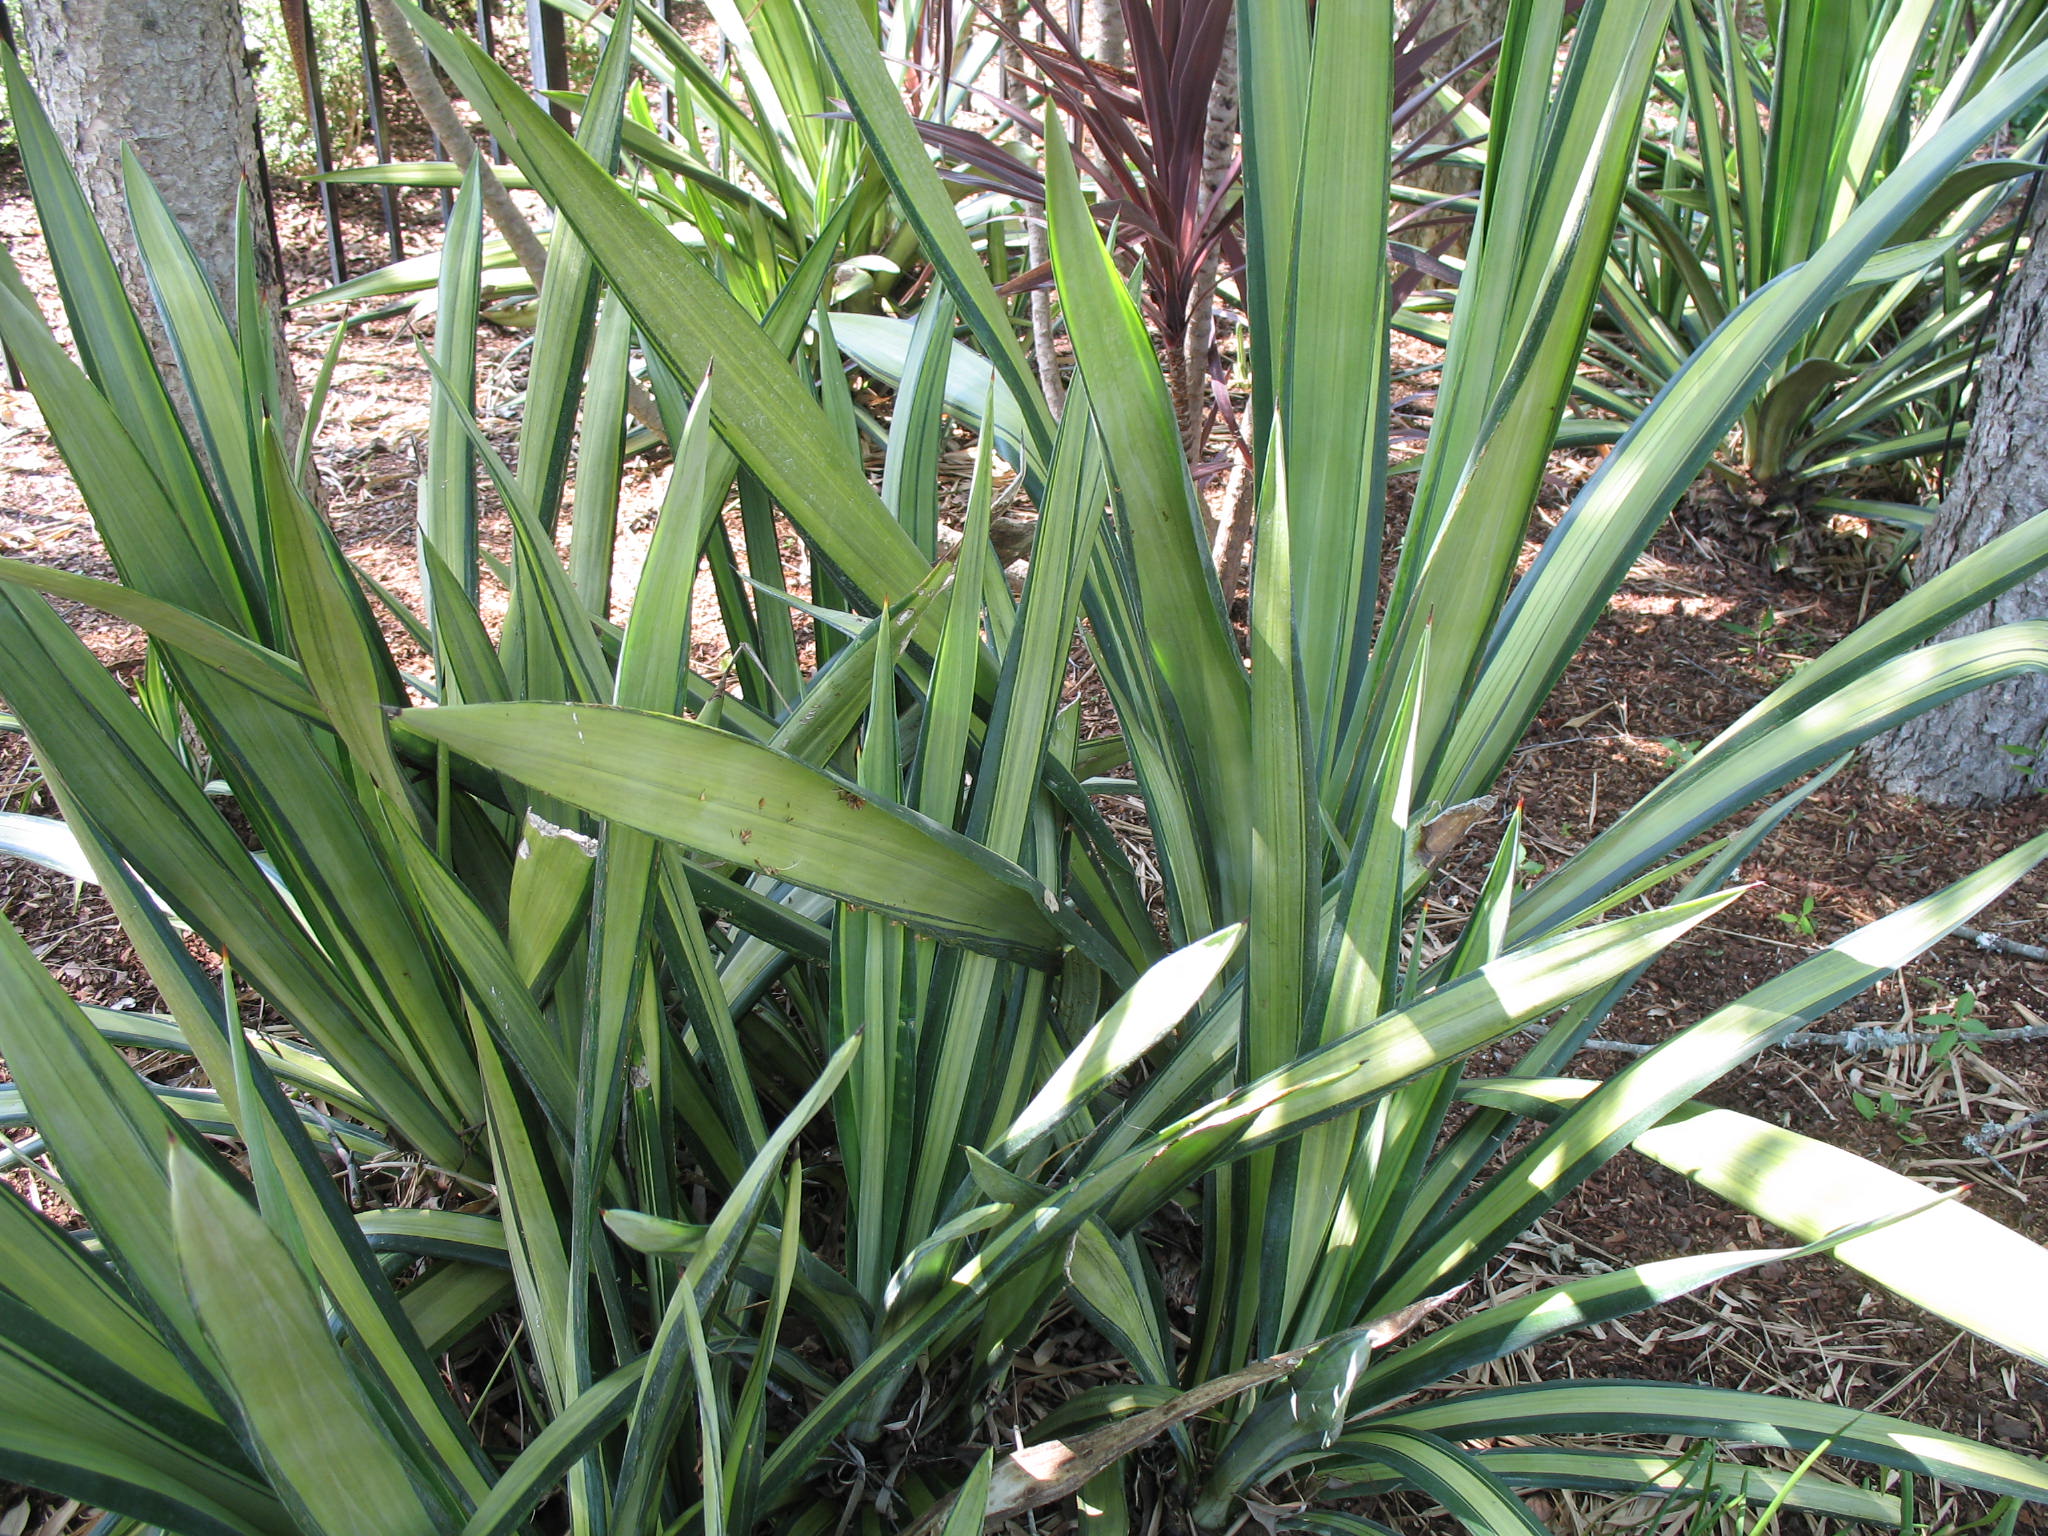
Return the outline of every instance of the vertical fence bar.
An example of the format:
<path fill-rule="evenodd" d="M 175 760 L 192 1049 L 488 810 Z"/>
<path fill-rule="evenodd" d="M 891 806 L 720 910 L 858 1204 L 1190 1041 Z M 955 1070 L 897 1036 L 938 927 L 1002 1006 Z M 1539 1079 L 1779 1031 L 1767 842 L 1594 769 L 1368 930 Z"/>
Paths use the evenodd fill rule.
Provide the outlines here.
<path fill-rule="evenodd" d="M 323 175 L 333 169 L 330 136 L 320 80 L 318 45 L 306 0 L 281 0 L 280 11 L 293 61 L 305 102 L 313 137 L 316 169 Z M 325 225 L 331 278 L 336 285 L 347 279 L 347 263 L 333 185 L 323 179 L 318 186 Z"/>
<path fill-rule="evenodd" d="M 257 192 L 262 202 L 280 297 L 288 303 L 290 297 L 287 270 L 282 246 L 273 185 L 268 165 L 267 151 L 262 139 L 259 122 L 256 145 Z M 335 261 L 332 253 L 339 240 L 331 213 L 329 219 L 330 260 Z"/>
<path fill-rule="evenodd" d="M 479 45 L 486 54 L 495 58 L 495 31 L 493 13 L 493 0 L 477 0 L 476 33 Z M 505 164 L 506 158 L 497 139 L 493 134 L 489 139 L 489 151 L 494 163 Z"/>
<path fill-rule="evenodd" d="M 662 120 L 671 130 L 676 126 L 678 106 L 675 92 L 666 82 L 665 76 L 660 95 L 660 108 Z M 660 0 L 660 13 L 663 21 L 673 27 L 677 21 L 677 8 L 673 0 Z"/>
<path fill-rule="evenodd" d="M 541 0 L 527 0 L 527 16 L 531 58 L 532 87 L 536 94 L 567 88 L 566 39 L 563 14 Z M 570 113 L 564 106 L 547 102 L 543 96 L 542 101 L 565 129 L 573 126 Z"/>
<path fill-rule="evenodd" d="M 375 28 L 366 0 L 355 0 L 364 83 L 366 108 L 377 164 L 390 164 L 385 124 L 384 98 Z M 390 260 L 396 262 L 405 257 L 395 189 L 387 185 L 377 189 Z"/>

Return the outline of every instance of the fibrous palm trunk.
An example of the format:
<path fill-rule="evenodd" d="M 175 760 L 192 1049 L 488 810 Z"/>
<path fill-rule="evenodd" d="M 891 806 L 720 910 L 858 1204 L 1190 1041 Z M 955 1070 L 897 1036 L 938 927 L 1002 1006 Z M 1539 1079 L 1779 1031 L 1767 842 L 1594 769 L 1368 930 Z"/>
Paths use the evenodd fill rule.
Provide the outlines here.
<path fill-rule="evenodd" d="M 1396 6 L 1399 22 L 1404 28 L 1418 12 L 1423 12 L 1417 41 L 1443 36 L 1449 40 L 1431 56 L 1433 74 L 1447 70 L 1501 36 L 1506 26 L 1508 0 L 1404 0 Z M 1417 169 L 1406 180 L 1426 190 L 1448 195 L 1476 191 L 1479 181 L 1476 171 L 1466 167 L 1441 161 Z M 1472 81 L 1467 77 L 1444 82 L 1466 88 Z M 1490 92 L 1482 91 L 1478 100 L 1483 107 Z"/>
<path fill-rule="evenodd" d="M 1065 393 L 1057 354 L 1054 298 L 1043 286 L 1032 290 L 1029 301 L 1035 367 L 1050 407 L 1056 415 L 1063 405 Z M 1001 50 L 1002 76 L 1005 98 L 1020 109 L 1031 109 L 1033 93 L 1020 48 L 1006 41 Z M 1034 269 L 1050 266 L 1049 234 L 1042 218 L 1032 219 L 1026 227 L 1027 263 Z M 1026 24 L 1027 6 L 1016 0 L 1007 11 L 1011 28 L 1021 28 Z M 1048 101 L 1042 108 L 1049 113 L 1053 109 Z"/>
<path fill-rule="evenodd" d="M 1214 301 L 1219 278 L 1220 256 L 1212 250 L 1192 288 L 1178 362 L 1182 438 L 1192 459 L 1202 453 L 1201 425 L 1205 417 L 1210 363 L 1215 344 Z M 1228 24 L 1207 110 L 1203 150 L 1201 197 L 1203 207 L 1212 206 L 1227 178 L 1236 152 L 1239 109 L 1238 29 L 1234 15 Z"/>

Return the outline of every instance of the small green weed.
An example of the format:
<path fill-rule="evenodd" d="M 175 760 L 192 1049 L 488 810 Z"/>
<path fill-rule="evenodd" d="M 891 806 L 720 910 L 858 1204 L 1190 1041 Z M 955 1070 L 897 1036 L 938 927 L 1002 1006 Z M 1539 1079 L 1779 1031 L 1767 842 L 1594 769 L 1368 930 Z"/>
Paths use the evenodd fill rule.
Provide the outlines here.
<path fill-rule="evenodd" d="M 1911 1110 L 1890 1090 L 1882 1090 L 1874 1097 L 1858 1089 L 1851 1089 L 1851 1104 L 1865 1121 L 1885 1120 L 1891 1125 L 1903 1141 L 1912 1146 L 1924 1146 L 1927 1141 L 1926 1135 L 1913 1126 Z"/>
<path fill-rule="evenodd" d="M 1936 1066 L 1946 1064 L 1959 1048 L 1973 1054 L 1981 1054 L 1981 1046 L 1975 1038 L 1989 1033 L 1991 1027 L 1978 1016 L 1979 1001 L 1975 993 L 1967 988 L 1955 994 L 1944 1012 L 1940 1005 L 1915 1017 L 1915 1024 L 1920 1028 L 1940 1031 L 1929 1047 L 1929 1060 Z M 1922 985 L 1939 986 L 1922 978 Z"/>
<path fill-rule="evenodd" d="M 1771 644 L 1773 636 L 1783 623 L 1778 610 L 1766 607 L 1753 625 L 1746 625 L 1734 620 L 1724 619 L 1717 621 L 1720 627 L 1738 637 L 1743 643 L 1743 649 L 1752 661 L 1762 660 Z"/>
<path fill-rule="evenodd" d="M 1808 937 L 1814 936 L 1816 932 L 1813 916 L 1816 899 L 1810 894 L 1803 898 L 1799 906 L 1794 910 L 1775 914 L 1777 920 L 1786 925 L 1794 931 Z"/>

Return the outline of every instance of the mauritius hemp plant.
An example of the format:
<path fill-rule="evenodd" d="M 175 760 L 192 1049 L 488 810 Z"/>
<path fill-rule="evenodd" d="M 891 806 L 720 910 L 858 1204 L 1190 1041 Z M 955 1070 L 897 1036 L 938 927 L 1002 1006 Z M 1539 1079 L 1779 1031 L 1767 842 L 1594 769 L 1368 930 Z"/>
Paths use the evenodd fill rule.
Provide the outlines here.
<path fill-rule="evenodd" d="M 1526 517 L 1573 380 L 1668 16 L 1668 0 L 1531 0 L 1510 14 L 1487 169 L 1430 443 L 1398 549 L 1385 528 L 1391 1 L 1243 0 L 1246 302 L 1260 483 L 1249 638 L 1233 631 L 1210 569 L 1168 385 L 1053 121 L 1046 125 L 1051 262 L 1078 373 L 1056 420 L 855 0 L 795 7 L 953 311 L 896 397 L 876 488 L 825 301 L 845 210 L 759 294 L 648 216 L 620 135 L 639 11 L 616 6 L 574 136 L 465 39 L 410 9 L 412 23 L 556 217 L 530 364 L 538 380 L 510 465 L 474 416 L 480 220 L 473 181 L 458 196 L 439 276 L 435 405 L 419 492 L 417 605 L 362 580 L 301 490 L 308 446 L 279 440 L 260 331 L 222 313 L 144 179 L 128 195 L 197 425 L 186 434 L 21 74 L 0 57 L 78 357 L 55 342 L 12 266 L 0 267 L 0 325 L 97 520 L 119 582 L 0 561 L 0 685 L 64 817 L 7 832 L 99 881 L 164 1002 L 148 1016 L 84 1008 L 0 925 L 0 1040 L 17 1163 L 60 1189 L 87 1229 L 67 1231 L 0 1191 L 0 1472 L 112 1510 L 106 1528 L 225 1534 L 964 1532 L 1077 1494 L 1090 1527 L 1374 1529 L 1374 1499 L 1418 1489 L 1473 1532 L 1538 1531 L 1521 1487 L 1716 1489 L 1849 1521 L 1909 1521 L 1884 1469 L 2040 1499 L 2048 1465 L 1871 1412 L 1679 1383 L 1560 1380 L 1491 1391 L 1431 1392 L 1470 1366 L 1810 1248 L 2037 1362 L 2048 1254 L 1979 1213 L 1795 1132 L 1696 1102 L 1712 1082 L 1933 944 L 2048 855 L 2037 839 L 1730 1000 L 1604 1082 L 1561 1071 L 1649 962 L 1733 899 L 1735 869 L 1830 763 L 1901 718 L 2048 661 L 2041 624 L 1929 643 L 1949 619 L 2048 563 L 2039 519 L 1924 585 L 1779 688 L 1532 886 L 1509 814 L 1463 928 L 1418 923 L 1434 875 L 1630 562 L 1774 367 L 1935 185 L 2048 82 L 2048 52 L 2021 60 L 1920 143 L 1804 264 L 1736 306 L 1623 438 L 1518 580 Z M 1677 1257 L 1488 1303 L 1458 1288 L 1605 1162 L 1631 1146 L 1771 1222 L 1803 1247 Z M 614 455 L 626 369 L 643 369 L 674 454 L 631 605 L 579 519 Z M 1053 1317 L 1080 1317 L 1108 1372 L 993 1437 L 988 1416 Z M 1786 1446 L 1881 1470 L 1839 1482 L 1621 1448 L 1640 1433 Z M 96 605 L 147 630 L 153 661 L 134 694 L 100 667 L 43 595 Z M 934 473 L 940 407 L 981 427 L 962 540 L 941 558 Z M 1001 450 L 1037 517 L 1028 577 L 1013 597 L 988 545 Z M 1156 911 L 1090 790 L 1128 762 L 1163 888 Z M 1062 692 L 1078 632 L 1109 687 L 1119 734 L 1090 739 Z M 692 589 L 707 578 L 736 661 L 729 676 L 692 667 Z M 190 1052 L 201 1086 L 140 1076 L 120 1046 Z M 1548 1023 L 1506 1077 L 1468 1074 L 1474 1051 Z M 839 598 L 786 584 L 784 518 Z M 510 522 L 502 558 L 480 534 L 480 481 Z"/>

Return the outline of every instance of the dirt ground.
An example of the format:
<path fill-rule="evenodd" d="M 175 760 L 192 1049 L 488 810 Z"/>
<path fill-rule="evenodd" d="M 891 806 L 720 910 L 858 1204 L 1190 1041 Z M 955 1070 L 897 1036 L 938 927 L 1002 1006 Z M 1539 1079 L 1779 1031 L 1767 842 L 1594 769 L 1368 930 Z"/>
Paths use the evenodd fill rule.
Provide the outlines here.
<path fill-rule="evenodd" d="M 1528 853 L 1540 862 L 1571 853 L 1769 687 L 1891 595 L 1884 581 L 1830 586 L 1762 570 L 1699 515 L 1667 531 L 1639 562 L 1516 758 L 1500 798 L 1525 803 Z M 1957 1333 L 1825 1259 L 1770 1266 L 1646 1316 L 1576 1334 L 1488 1369 L 1487 1382 L 1617 1374 L 1774 1389 L 1913 1419 L 2036 1454 L 2048 1453 L 2048 1380 L 2038 1368 Z M 1881 793 L 1852 763 L 1771 838 L 1743 872 L 1757 888 L 1663 957 L 1602 1035 L 1621 1043 L 1657 1041 L 1861 924 L 1962 875 L 2048 825 L 2043 801 L 1972 811 L 1940 810 Z M 2048 1120 L 2048 1039 L 1993 1038 L 1979 1050 L 1914 1046 L 1859 1056 L 1832 1045 L 1771 1052 L 1717 1087 L 1710 1099 L 1858 1151 L 1939 1190 L 1969 1183 L 1971 1203 L 2039 1241 L 2048 1240 Z M 363 325 L 348 345 L 314 455 L 344 547 L 375 575 L 410 597 L 412 496 L 425 429 L 427 376 L 403 317 Z M 1554 1276 L 1782 1239 L 1671 1173 L 1627 1153 L 1522 1239 L 1487 1288 L 1504 1295 Z M 1977 920 L 1993 947 L 1953 938 L 1820 1026 L 2030 1029 L 2048 1017 L 2048 874 L 2037 873 Z M 146 1009 L 156 1001 L 104 902 L 20 861 L 0 860 L 0 904 L 63 982 L 85 1001 Z M 111 575 L 28 395 L 0 388 L 0 554 Z M 54 315 L 52 286 L 19 172 L 0 165 L 0 231 Z M 326 281 L 313 203 L 288 188 L 280 205 L 295 294 Z M 0 737 L 0 806 L 52 810 L 17 739 Z M 109 667 L 132 675 L 143 654 L 135 633 L 83 610 L 69 615 Z M 625 567 L 648 529 L 659 472 L 634 466 L 622 511 Z M 490 336 L 484 366 L 486 412 L 518 387 L 517 336 Z M 345 193 L 351 254 L 359 269 L 382 257 L 367 193 Z M 293 323 L 296 365 L 310 384 L 331 313 L 300 311 Z M 1564 1530 L 1620 1519 L 1595 1498 L 1551 1500 L 1543 1511 Z M 1553 520 L 1590 463 L 1560 458 L 1538 518 Z M 438 229 L 432 196 L 409 199 L 409 249 L 429 250 Z M 1592 1073 L 1619 1068 L 1630 1056 L 1610 1049 L 1581 1058 Z M 1451 867 L 1450 891 L 1471 890 L 1476 855 Z M 35 1504 L 35 1520 L 74 1513 Z M 513 421 L 486 421 L 509 440 Z"/>

